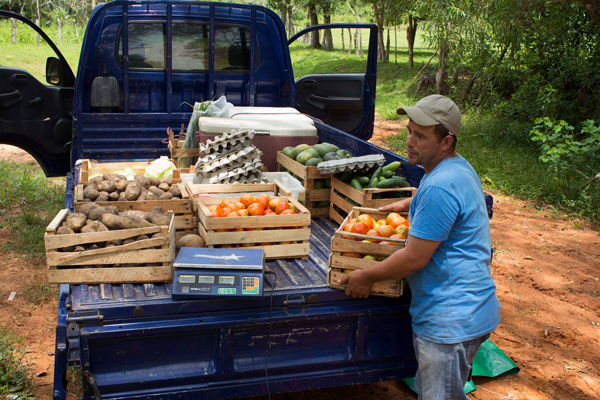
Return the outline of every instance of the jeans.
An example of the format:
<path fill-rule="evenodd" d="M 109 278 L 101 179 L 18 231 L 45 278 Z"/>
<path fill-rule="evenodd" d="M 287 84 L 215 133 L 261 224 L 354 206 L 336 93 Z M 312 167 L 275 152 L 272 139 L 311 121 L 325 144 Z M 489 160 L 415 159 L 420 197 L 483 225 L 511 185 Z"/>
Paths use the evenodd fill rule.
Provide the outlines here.
<path fill-rule="evenodd" d="M 418 400 L 467 399 L 463 389 L 466 382 L 471 378 L 472 361 L 480 346 L 490 335 L 486 335 L 469 341 L 453 344 L 444 344 L 434 343 L 417 336 L 413 333 L 413 344 L 418 364 L 418 368 L 414 383 L 414 388 L 418 395 Z"/>

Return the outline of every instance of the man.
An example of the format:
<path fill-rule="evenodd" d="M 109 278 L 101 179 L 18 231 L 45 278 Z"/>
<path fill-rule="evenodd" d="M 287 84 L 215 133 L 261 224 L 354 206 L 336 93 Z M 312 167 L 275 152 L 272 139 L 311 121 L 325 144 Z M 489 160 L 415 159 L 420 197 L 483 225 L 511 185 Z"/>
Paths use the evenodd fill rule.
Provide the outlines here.
<path fill-rule="evenodd" d="M 407 157 L 410 164 L 423 166 L 425 174 L 414 197 L 380 208 L 384 211 L 409 211 L 410 229 L 406 247 L 368 269 L 353 271 L 338 282 L 348 284 L 346 294 L 356 298 L 367 298 L 374 282 L 405 278 L 412 292 L 410 311 L 412 317 L 413 343 L 418 364 L 415 387 L 420 399 L 430 400 L 447 399 L 467 399 L 462 388 L 470 376 L 472 360 L 482 342 L 486 340 L 499 322 L 499 303 L 495 293 L 496 288 L 489 271 L 491 251 L 489 222 L 481 183 L 476 173 L 467 161 L 455 152 L 461 121 L 460 109 L 449 99 L 438 94 L 421 99 L 414 107 L 399 108 L 396 113 L 409 116 L 407 139 Z"/>

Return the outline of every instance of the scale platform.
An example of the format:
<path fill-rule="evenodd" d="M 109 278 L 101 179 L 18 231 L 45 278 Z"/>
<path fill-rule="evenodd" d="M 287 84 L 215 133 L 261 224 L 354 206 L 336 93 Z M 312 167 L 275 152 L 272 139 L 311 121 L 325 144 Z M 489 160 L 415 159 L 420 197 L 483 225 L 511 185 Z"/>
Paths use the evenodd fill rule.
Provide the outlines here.
<path fill-rule="evenodd" d="M 174 272 L 172 294 L 173 299 L 188 299 L 192 298 L 203 299 L 227 298 L 260 299 L 263 293 L 264 266 L 265 262 L 263 249 L 227 248 L 200 248 L 182 247 L 173 264 Z"/>

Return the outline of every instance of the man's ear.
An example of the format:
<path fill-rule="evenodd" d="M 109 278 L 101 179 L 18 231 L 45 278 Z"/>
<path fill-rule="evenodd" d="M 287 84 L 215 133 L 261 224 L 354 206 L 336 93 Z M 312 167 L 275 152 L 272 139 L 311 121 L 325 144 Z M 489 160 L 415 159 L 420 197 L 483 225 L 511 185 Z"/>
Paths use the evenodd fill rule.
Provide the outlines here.
<path fill-rule="evenodd" d="M 454 139 L 452 135 L 448 135 L 444 137 L 442 141 L 442 146 L 447 150 L 452 147 L 452 146 Z"/>

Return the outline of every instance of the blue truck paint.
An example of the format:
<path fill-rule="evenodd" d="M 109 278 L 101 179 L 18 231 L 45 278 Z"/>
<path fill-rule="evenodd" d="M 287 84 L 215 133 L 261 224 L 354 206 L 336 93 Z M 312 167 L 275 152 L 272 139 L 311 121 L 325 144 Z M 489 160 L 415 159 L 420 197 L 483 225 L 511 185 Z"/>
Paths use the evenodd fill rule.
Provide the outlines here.
<path fill-rule="evenodd" d="M 143 284 L 61 285 L 57 320 L 53 399 L 65 399 L 67 367 L 78 367 L 82 369 L 84 399 L 222 399 L 254 396 L 268 393 L 265 374 L 268 353 L 268 378 L 270 394 L 411 377 L 416 369 L 411 340 L 408 294 L 399 299 L 375 298 L 355 300 L 327 287 L 326 276 L 331 236 L 338 225 L 325 218 L 317 218 L 311 225 L 311 254 L 308 260 L 274 260 L 266 264 L 277 276 L 276 286 L 266 285 L 267 293 L 259 303 L 234 300 L 172 300 L 170 284 Z M 162 142 L 167 127 L 177 128 L 189 121 L 190 114 L 182 102 L 201 101 L 224 95 L 236 105 L 275 106 L 305 106 L 308 93 L 298 96 L 297 85 L 330 84 L 337 77 L 317 74 L 295 80 L 282 21 L 271 11 L 259 6 L 209 2 L 161 1 L 115 1 L 95 7 L 85 34 L 73 98 L 73 135 L 70 166 L 75 169 L 67 174 L 67 206 L 72 205 L 76 159 L 86 158 L 101 160 L 144 160 L 168 153 Z M 216 49 L 212 40 L 209 46 L 208 69 L 184 72 L 173 70 L 171 41 L 177 21 L 203 21 L 211 38 L 222 24 L 247 28 L 251 33 L 249 65 L 257 66 L 246 71 L 221 71 L 214 68 Z M 362 102 L 355 129 L 344 132 L 326 122 L 315 121 L 320 141 L 331 142 L 356 154 L 383 153 L 387 161 L 402 161 L 402 173 L 416 187 L 424 172 L 397 155 L 366 142 L 373 131 L 376 67 L 376 40 L 371 36 L 366 74 L 344 74 L 344 78 L 360 82 Z M 128 41 L 123 45 L 123 61 L 119 63 L 115 46 L 118 35 L 129 37 L 128 21 L 160 21 L 166 25 L 165 65 L 163 69 L 130 68 Z M 123 94 L 122 109 L 102 110 L 91 107 L 90 98 L 93 79 L 106 75 L 116 79 Z M 42 165 L 50 165 L 52 161 L 42 155 L 38 159 Z M 314 92 L 314 98 L 322 102 L 323 93 Z M 491 217 L 491 196 L 486 197 Z M 374 33 L 375 26 L 362 25 Z M 19 146 L 27 149 L 27 140 Z"/>

